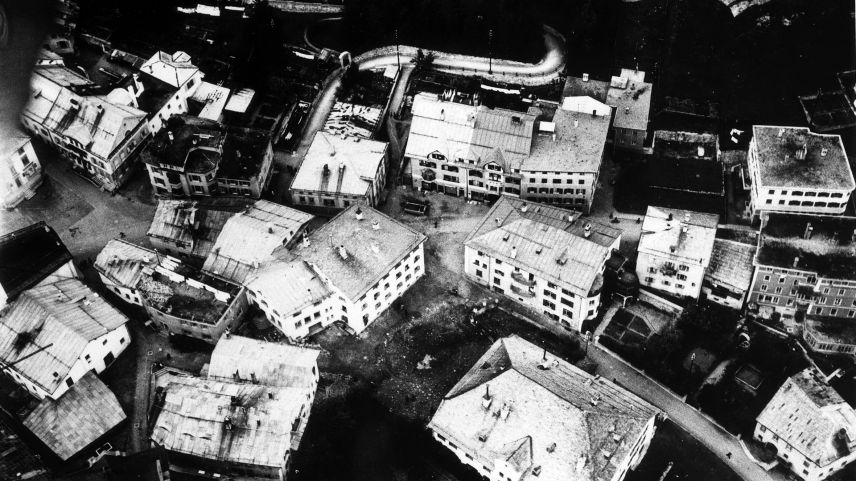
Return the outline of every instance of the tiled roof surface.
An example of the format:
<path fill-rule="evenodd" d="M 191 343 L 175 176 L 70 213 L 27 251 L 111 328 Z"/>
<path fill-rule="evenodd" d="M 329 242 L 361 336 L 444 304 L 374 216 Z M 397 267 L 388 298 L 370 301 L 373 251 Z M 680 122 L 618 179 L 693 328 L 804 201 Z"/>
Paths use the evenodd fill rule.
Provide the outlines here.
<path fill-rule="evenodd" d="M 273 343 L 240 336 L 231 335 L 221 337 L 212 353 L 208 371 L 208 378 L 233 381 L 235 373 L 244 381 L 252 380 L 251 373 L 257 382 L 270 386 L 312 388 L 316 381 L 318 349 L 303 347 L 280 343 Z"/>
<path fill-rule="evenodd" d="M 302 190 L 361 196 L 367 194 L 386 155 L 387 147 L 386 142 L 355 138 L 345 138 L 323 131 L 318 131 L 313 138 L 311 145 L 300 165 L 290 188 L 294 190 Z"/>
<path fill-rule="evenodd" d="M 156 266 L 158 257 L 154 251 L 120 239 L 111 239 L 96 257 L 95 266 L 96 270 L 104 275 L 120 286 L 131 289 L 135 288 L 141 276 L 143 268 Z"/>
<path fill-rule="evenodd" d="M 352 205 L 308 236 L 311 243 L 307 246 L 302 243 L 294 247 L 293 251 L 295 255 L 313 266 L 350 299 L 355 300 L 367 291 L 421 243 L 425 240 L 426 236 L 372 208 L 365 206 Z M 348 255 L 348 259 L 343 259 L 339 251 L 339 246 L 344 246 Z M 363 217 L 362 221 L 356 218 L 357 209 L 361 210 Z"/>
<path fill-rule="evenodd" d="M 709 265 L 705 277 L 719 283 L 725 284 L 744 291 L 749 289 L 754 271 L 753 261 L 756 250 L 756 246 L 723 239 L 715 239 Z"/>
<path fill-rule="evenodd" d="M 117 329 L 127 322 L 127 318 L 77 279 L 69 279 L 50 284 L 45 284 L 24 292 L 0 317 L 0 358 L 5 363 L 15 363 L 14 369 L 49 392 L 53 392 L 64 380 L 70 369 L 82 354 L 88 342 Z"/>
<path fill-rule="evenodd" d="M 757 421 L 789 444 L 794 449 L 822 467 L 830 464 L 856 448 L 856 412 L 824 379 L 822 373 L 810 367 L 786 380 L 758 417 Z M 840 431 L 844 431 L 849 441 L 836 440 Z"/>
<path fill-rule="evenodd" d="M 684 259 L 705 265 L 710 258 L 712 252 L 719 216 L 715 214 L 702 213 L 683 210 L 649 206 L 642 227 L 642 231 L 639 244 L 639 251 L 664 256 Z"/>
<path fill-rule="evenodd" d="M 125 420 L 126 416 L 113 393 L 93 372 L 88 372 L 58 400 L 46 398 L 24 419 L 23 424 L 63 460 L 68 459 L 94 442 Z"/>
<path fill-rule="evenodd" d="M 646 425 L 658 412 L 648 403 L 602 378 L 589 375 L 567 362 L 516 336 L 499 339 L 448 393 L 429 424 L 430 428 L 463 448 L 489 467 L 493 467 L 497 460 L 506 460 L 520 472 L 523 480 L 611 480 L 617 468 L 630 453 Z M 538 367 L 545 359 L 550 367 L 545 371 Z M 490 406 L 485 410 L 485 396 L 489 392 Z M 540 467 L 540 472 L 535 474 L 535 467 Z"/>
<path fill-rule="evenodd" d="M 0 285 L 10 299 L 39 283 L 63 265 L 72 260 L 71 255 L 55 231 L 42 221 L 0 237 Z"/>
<path fill-rule="evenodd" d="M 808 128 L 795 127 L 761 126 L 755 125 L 753 129 L 754 141 L 757 151 L 758 164 L 760 179 L 755 180 L 762 186 L 836 189 L 853 190 L 856 186 L 850 165 L 840 136 L 811 133 Z M 805 146 L 805 158 L 801 160 L 797 158 L 796 153 Z"/>

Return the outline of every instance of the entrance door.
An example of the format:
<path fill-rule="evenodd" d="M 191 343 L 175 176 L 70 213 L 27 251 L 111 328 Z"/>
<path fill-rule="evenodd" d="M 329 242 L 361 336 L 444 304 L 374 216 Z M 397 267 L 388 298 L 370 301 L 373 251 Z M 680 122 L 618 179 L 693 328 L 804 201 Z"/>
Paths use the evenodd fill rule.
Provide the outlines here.
<path fill-rule="evenodd" d="M 115 359 L 115 357 L 112 352 L 108 352 L 108 354 L 104 356 L 104 361 L 105 367 L 109 366 Z"/>

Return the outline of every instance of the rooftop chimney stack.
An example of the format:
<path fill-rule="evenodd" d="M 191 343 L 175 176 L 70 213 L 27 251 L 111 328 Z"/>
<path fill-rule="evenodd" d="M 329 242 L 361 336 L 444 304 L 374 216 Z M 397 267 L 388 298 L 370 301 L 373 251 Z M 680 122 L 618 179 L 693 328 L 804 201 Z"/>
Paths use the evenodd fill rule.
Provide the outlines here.
<path fill-rule="evenodd" d="M 582 81 L 584 82 L 588 82 L 589 80 L 589 74 L 587 73 L 583 73 L 582 76 Z"/>
<path fill-rule="evenodd" d="M 769 220 L 769 214 L 764 213 L 764 214 L 761 215 L 761 227 L 762 229 L 765 228 Z"/>
<path fill-rule="evenodd" d="M 798 160 L 803 160 L 806 158 L 807 152 L 807 143 L 808 142 L 804 143 L 799 147 L 795 153 L 795 158 Z"/>
<path fill-rule="evenodd" d="M 346 250 L 344 245 L 340 245 L 338 249 L 339 254 L 340 256 L 343 260 L 347 260 L 349 257 L 347 250 Z"/>
<path fill-rule="evenodd" d="M 376 220 L 375 219 L 372 223 L 372 229 L 374 230 L 378 230 L 380 229 L 380 225 L 378 221 Z"/>
<path fill-rule="evenodd" d="M 813 231 L 812 223 L 808 222 L 805 229 L 803 237 L 805 239 L 810 239 L 812 235 Z"/>
<path fill-rule="evenodd" d="M 363 212 L 360 207 L 357 207 L 356 211 L 355 209 L 355 218 L 359 221 L 363 220 L 364 218 Z"/>
<path fill-rule="evenodd" d="M 800 260 L 800 258 L 799 256 L 795 256 L 793 262 L 793 267 L 796 268 L 797 268 Z"/>
<path fill-rule="evenodd" d="M 170 143 L 174 142 L 174 135 L 172 131 L 167 131 L 168 138 Z"/>
<path fill-rule="evenodd" d="M 629 114 L 630 113 L 630 109 L 629 107 L 625 107 L 625 114 Z"/>
<path fill-rule="evenodd" d="M 521 210 L 522 213 L 526 213 L 528 210 L 528 206 L 526 202 L 523 202 L 523 203 L 520 210 Z"/>
<path fill-rule="evenodd" d="M 510 253 L 512 259 L 516 259 L 517 255 L 517 248 L 516 246 L 512 246 L 511 253 L 511 255 Z"/>
<path fill-rule="evenodd" d="M 685 223 L 689 223 L 691 218 L 691 214 L 688 212 L 686 212 L 684 216 L 684 221 Z"/>
<path fill-rule="evenodd" d="M 704 157 L 705 153 L 705 149 L 704 146 L 699 145 L 697 148 L 697 153 L 698 157 Z"/>
<path fill-rule="evenodd" d="M 591 235 L 592 229 L 592 225 L 589 223 L 587 223 L 584 227 L 584 236 L 585 238 L 589 238 Z"/>

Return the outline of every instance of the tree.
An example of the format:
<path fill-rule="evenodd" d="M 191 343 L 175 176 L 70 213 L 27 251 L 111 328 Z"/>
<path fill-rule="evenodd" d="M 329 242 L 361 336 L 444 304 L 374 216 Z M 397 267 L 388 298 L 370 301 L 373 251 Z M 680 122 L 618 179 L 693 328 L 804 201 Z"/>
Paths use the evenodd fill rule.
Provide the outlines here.
<path fill-rule="evenodd" d="M 436 55 L 432 52 L 424 53 L 422 49 L 418 49 L 416 57 L 414 60 L 415 66 L 415 71 L 417 72 L 429 70 L 432 68 Z"/>

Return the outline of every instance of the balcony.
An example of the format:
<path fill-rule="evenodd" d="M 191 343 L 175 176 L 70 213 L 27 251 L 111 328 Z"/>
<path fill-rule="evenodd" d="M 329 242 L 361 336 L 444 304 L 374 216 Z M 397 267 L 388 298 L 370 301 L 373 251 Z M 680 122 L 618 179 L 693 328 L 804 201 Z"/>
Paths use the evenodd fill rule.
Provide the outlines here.
<path fill-rule="evenodd" d="M 530 279 L 526 277 L 520 272 L 511 272 L 511 278 L 518 283 L 528 287 L 535 287 L 535 279 Z"/>
<path fill-rule="evenodd" d="M 531 298 L 535 297 L 535 292 L 531 287 L 527 289 L 521 288 L 513 284 L 511 284 L 510 288 L 512 292 L 520 296 L 524 297 Z"/>

